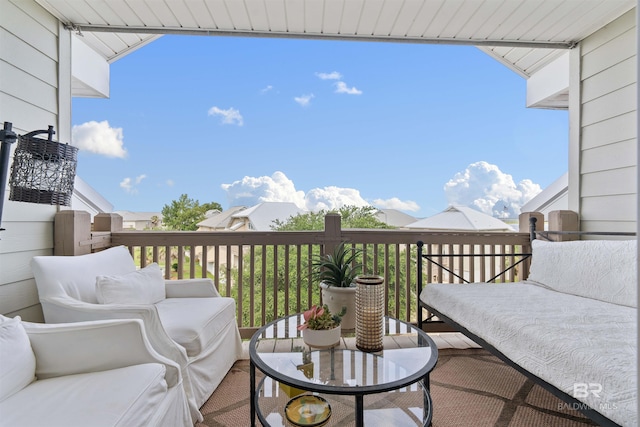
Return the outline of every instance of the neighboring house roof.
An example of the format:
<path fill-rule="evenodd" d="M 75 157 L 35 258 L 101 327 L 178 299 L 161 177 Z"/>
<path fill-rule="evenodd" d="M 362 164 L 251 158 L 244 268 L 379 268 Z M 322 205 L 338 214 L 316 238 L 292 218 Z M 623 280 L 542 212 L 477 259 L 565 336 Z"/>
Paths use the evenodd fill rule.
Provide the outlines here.
<path fill-rule="evenodd" d="M 395 209 L 379 209 L 375 215 L 378 220 L 387 224 L 388 225 L 396 227 L 403 227 L 409 224 L 416 222 L 417 218 Z"/>
<path fill-rule="evenodd" d="M 567 198 L 568 194 L 568 172 L 567 172 L 522 206 L 521 212 L 540 212 L 545 213 L 550 210 L 564 210 L 568 209 L 568 202 Z"/>
<path fill-rule="evenodd" d="M 406 228 L 436 230 L 443 231 L 447 230 L 458 231 L 514 231 L 511 227 L 502 221 L 498 219 L 469 207 L 463 206 L 449 206 L 446 210 L 427 218 L 422 219 L 406 226 Z"/>
<path fill-rule="evenodd" d="M 123 221 L 131 222 L 136 221 L 150 221 L 154 215 L 159 218 L 158 219 L 162 220 L 162 214 L 159 212 L 143 212 L 121 211 L 115 211 L 115 213 L 123 217 Z"/>
<path fill-rule="evenodd" d="M 251 224 L 253 230 L 262 231 L 268 231 L 272 230 L 273 223 L 276 219 L 281 221 L 285 221 L 290 217 L 305 212 L 293 203 L 289 202 L 263 202 L 243 210 L 233 215 L 232 218 L 246 218 Z"/>
<path fill-rule="evenodd" d="M 232 219 L 232 216 L 238 212 L 247 208 L 244 206 L 235 206 L 221 212 L 214 213 L 202 221 L 197 224 L 200 227 L 205 227 L 213 229 L 226 229 L 229 225 Z"/>

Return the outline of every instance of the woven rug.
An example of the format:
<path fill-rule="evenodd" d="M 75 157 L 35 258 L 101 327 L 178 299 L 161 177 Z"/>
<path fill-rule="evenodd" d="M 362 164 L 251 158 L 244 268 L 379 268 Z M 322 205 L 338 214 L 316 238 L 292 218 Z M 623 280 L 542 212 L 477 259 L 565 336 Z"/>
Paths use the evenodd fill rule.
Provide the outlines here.
<path fill-rule="evenodd" d="M 586 426 L 595 425 L 580 413 L 571 409 L 565 403 L 483 349 L 472 349 L 458 350 L 444 349 L 439 351 L 438 363 L 431 375 L 431 394 L 434 406 L 433 427 L 494 426 L 527 427 L 558 426 Z M 249 360 L 242 360 L 237 362 L 211 397 L 200 409 L 205 420 L 196 427 L 211 427 L 226 426 L 241 427 L 250 425 L 249 392 Z M 376 410 L 377 400 L 393 400 L 399 409 L 395 416 L 399 418 L 411 418 L 411 393 L 398 392 L 365 397 L 365 408 Z M 332 415 L 327 425 L 353 426 L 353 397 L 339 397 L 332 401 Z M 392 420 L 388 425 L 399 425 Z M 383 420 L 375 424 L 385 425 Z"/>

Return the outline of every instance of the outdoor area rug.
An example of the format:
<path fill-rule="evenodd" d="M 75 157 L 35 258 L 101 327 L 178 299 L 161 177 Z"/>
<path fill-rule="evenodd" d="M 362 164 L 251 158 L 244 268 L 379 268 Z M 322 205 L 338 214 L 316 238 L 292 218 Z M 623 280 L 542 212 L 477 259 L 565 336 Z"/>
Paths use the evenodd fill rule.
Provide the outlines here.
<path fill-rule="evenodd" d="M 440 349 L 437 367 L 431 373 L 431 391 L 434 407 L 433 427 L 498 426 L 526 427 L 537 426 L 584 426 L 595 425 L 579 412 L 571 409 L 568 405 L 483 349 Z M 201 409 L 205 420 L 196 427 L 245 426 L 250 425 L 249 392 L 249 360 L 239 360 L 234 366 L 214 393 Z M 353 426 L 353 397 L 337 398 L 337 404 L 333 404 L 330 425 Z M 375 407 L 377 398 L 393 399 L 402 408 L 403 393 L 387 393 L 385 397 L 367 396 L 364 408 Z"/>

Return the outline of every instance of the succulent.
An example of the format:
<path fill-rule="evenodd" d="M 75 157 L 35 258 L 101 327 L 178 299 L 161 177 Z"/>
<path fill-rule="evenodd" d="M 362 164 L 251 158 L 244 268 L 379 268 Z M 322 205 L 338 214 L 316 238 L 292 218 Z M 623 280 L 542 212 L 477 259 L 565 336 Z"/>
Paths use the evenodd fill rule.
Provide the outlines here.
<path fill-rule="evenodd" d="M 343 307 L 340 313 L 336 314 L 331 313 L 327 305 L 320 306 L 315 305 L 303 313 L 305 323 L 298 326 L 298 330 L 310 329 L 317 330 L 325 330 L 332 329 L 340 325 L 342 318 L 346 312 L 346 307 Z"/>
<path fill-rule="evenodd" d="M 350 287 L 362 266 L 362 264 L 356 264 L 355 260 L 358 254 L 363 251 L 352 247 L 346 247 L 345 242 L 341 242 L 335 249 L 332 254 L 328 254 L 317 256 L 313 262 L 315 268 L 314 279 L 324 283 L 328 286 L 345 287 Z"/>

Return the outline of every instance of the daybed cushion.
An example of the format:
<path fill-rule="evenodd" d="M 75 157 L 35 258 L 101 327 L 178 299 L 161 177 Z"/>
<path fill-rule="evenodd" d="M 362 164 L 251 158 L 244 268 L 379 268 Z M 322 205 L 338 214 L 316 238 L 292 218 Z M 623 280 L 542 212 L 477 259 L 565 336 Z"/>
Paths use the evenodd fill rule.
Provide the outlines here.
<path fill-rule="evenodd" d="M 36 363 L 35 356 L 32 350 L 28 336 L 22 324 L 19 316 L 12 318 L 8 318 L 0 315 L 0 402 L 21 390 L 35 380 L 35 375 Z"/>
<path fill-rule="evenodd" d="M 96 277 L 96 295 L 98 303 L 105 304 L 154 304 L 163 300 L 166 298 L 165 282 L 160 268 L 157 263 L 153 263 L 141 269 L 122 275 L 100 275 Z"/>
<path fill-rule="evenodd" d="M 483 339 L 518 365 L 572 396 L 575 383 L 593 383 L 603 385 L 599 399 L 593 393 L 579 399 L 612 420 L 622 425 L 637 425 L 636 342 L 636 309 L 624 306 L 552 291 L 531 283 L 522 282 L 502 284 L 429 284 L 422 291 L 421 300 Z"/>
<path fill-rule="evenodd" d="M 156 306 L 162 325 L 172 339 L 185 348 L 188 356 L 192 357 L 198 355 L 205 349 L 215 347 L 214 342 L 219 340 L 220 334 L 236 321 L 235 316 L 235 301 L 231 298 L 217 297 L 219 298 L 169 298 L 159 302 Z M 235 349 L 228 349 L 228 351 L 235 351 Z"/>
<path fill-rule="evenodd" d="M 553 290 L 631 307 L 637 307 L 637 276 L 636 272 L 637 252 L 637 240 L 616 241 L 604 240 L 560 242 L 547 242 L 539 240 L 532 240 L 532 247 L 533 257 L 528 280 Z"/>
<path fill-rule="evenodd" d="M 59 426 L 99 426 L 147 427 L 157 416 L 156 411 L 167 393 L 167 385 L 164 379 L 165 366 L 155 363 L 149 363 L 100 372 L 72 375 L 36 381 L 31 385 L 2 402 L 2 424 L 9 426 L 27 426 L 36 425 Z"/>

